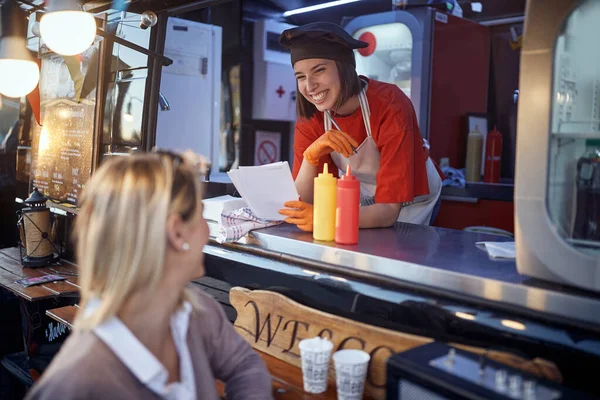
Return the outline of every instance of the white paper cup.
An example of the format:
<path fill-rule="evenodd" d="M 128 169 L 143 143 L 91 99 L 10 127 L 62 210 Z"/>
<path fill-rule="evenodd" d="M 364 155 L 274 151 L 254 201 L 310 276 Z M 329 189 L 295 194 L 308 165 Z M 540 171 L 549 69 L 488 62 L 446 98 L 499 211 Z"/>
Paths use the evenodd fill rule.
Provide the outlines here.
<path fill-rule="evenodd" d="M 301 356 L 304 391 L 310 393 L 322 393 L 327 390 L 329 363 L 333 347 L 333 343 L 326 339 L 316 337 L 309 339 L 305 339 L 299 342 L 299 347 Z"/>
<path fill-rule="evenodd" d="M 363 398 L 363 394 L 370 358 L 369 354 L 360 350 L 349 349 L 338 351 L 334 353 L 333 358 L 336 374 L 337 396 L 338 400 L 359 400 Z"/>

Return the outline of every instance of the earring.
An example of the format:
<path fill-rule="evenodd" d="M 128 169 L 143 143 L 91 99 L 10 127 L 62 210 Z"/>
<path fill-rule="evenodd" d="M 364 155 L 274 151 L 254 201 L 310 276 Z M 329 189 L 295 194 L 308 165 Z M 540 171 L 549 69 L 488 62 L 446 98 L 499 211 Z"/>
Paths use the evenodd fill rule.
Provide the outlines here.
<path fill-rule="evenodd" d="M 190 249 L 190 245 L 186 242 L 185 241 L 182 245 L 183 252 L 184 251 L 189 251 Z"/>

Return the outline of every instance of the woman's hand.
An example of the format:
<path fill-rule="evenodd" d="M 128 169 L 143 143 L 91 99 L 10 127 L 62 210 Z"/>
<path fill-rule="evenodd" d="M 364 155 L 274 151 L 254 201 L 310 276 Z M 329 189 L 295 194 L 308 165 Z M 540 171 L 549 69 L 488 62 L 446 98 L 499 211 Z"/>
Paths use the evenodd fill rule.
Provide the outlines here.
<path fill-rule="evenodd" d="M 322 135 L 309 146 L 303 153 L 304 158 L 313 166 L 318 166 L 319 160 L 322 157 L 334 151 L 343 154 L 347 159 L 353 152 L 352 146 L 356 148 L 358 147 L 358 143 L 350 136 L 345 132 L 334 130 L 329 130 Z"/>
<path fill-rule="evenodd" d="M 302 201 L 291 201 L 284 203 L 284 206 L 289 208 L 279 209 L 280 214 L 288 217 L 284 221 L 288 223 L 297 225 L 299 229 L 309 232 L 313 232 L 313 205 Z"/>

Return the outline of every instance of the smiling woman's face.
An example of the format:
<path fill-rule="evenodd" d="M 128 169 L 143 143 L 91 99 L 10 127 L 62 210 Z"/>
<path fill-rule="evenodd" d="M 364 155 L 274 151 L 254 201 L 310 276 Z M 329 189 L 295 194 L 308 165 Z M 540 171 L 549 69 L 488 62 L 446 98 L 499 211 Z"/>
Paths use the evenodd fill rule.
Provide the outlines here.
<path fill-rule="evenodd" d="M 326 59 L 305 59 L 296 62 L 294 65 L 294 70 L 298 85 L 298 89 L 305 99 L 311 103 L 320 111 L 331 110 L 336 103 L 341 91 L 341 84 L 337 68 L 335 61 Z"/>

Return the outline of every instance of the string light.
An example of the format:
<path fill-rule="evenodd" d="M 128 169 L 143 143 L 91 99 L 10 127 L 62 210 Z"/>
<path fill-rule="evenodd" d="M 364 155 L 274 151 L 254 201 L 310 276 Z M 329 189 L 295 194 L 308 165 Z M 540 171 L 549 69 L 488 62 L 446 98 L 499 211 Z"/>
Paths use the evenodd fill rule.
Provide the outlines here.
<path fill-rule="evenodd" d="M 34 90 L 39 81 L 39 69 L 37 64 L 34 60 L 26 46 L 25 16 L 14 0 L 7 0 L 2 7 L 2 37 L 0 37 L 0 94 L 8 97 L 17 98 L 24 96 Z"/>
<path fill-rule="evenodd" d="M 40 23 L 40 30 L 41 36 L 45 44 L 53 51 L 62 55 L 73 55 L 80 54 L 90 47 L 94 40 L 96 35 L 96 25 L 94 17 L 90 14 L 81 10 L 77 0 L 52 0 L 47 8 L 48 12 L 42 16 Z"/>

